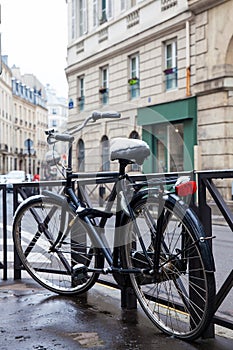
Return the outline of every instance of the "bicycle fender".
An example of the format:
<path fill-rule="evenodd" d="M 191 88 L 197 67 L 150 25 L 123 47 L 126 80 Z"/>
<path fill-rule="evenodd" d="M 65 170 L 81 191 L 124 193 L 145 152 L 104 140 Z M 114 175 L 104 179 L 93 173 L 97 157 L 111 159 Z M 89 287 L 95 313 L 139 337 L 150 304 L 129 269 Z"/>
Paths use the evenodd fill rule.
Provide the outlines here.
<path fill-rule="evenodd" d="M 33 203 L 36 199 L 37 200 L 41 199 L 41 202 L 43 197 L 44 199 L 44 196 L 42 195 L 33 195 L 35 196 L 31 196 L 27 198 L 20 203 L 15 211 L 13 218 L 13 221 L 15 217 L 22 207 L 23 207 L 27 205 L 32 201 Z"/>

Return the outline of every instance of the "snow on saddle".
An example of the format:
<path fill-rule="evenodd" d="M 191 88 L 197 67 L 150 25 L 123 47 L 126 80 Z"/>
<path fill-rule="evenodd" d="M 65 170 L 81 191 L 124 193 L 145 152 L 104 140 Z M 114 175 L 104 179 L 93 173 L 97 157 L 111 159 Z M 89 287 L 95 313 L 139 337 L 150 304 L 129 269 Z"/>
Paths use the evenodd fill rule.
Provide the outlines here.
<path fill-rule="evenodd" d="M 147 143 L 141 140 L 135 139 L 120 138 L 116 138 L 111 140 L 110 145 L 110 150 L 111 160 L 126 160 L 130 162 L 128 163 L 136 163 L 140 165 L 142 165 L 145 159 L 150 155 L 150 151 L 149 147 Z"/>

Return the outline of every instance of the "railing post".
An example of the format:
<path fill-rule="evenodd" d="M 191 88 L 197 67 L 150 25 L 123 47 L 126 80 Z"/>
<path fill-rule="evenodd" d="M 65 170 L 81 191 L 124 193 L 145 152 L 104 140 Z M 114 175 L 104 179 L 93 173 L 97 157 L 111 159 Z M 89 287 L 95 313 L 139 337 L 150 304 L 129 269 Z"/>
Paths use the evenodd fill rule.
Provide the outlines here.
<path fill-rule="evenodd" d="M 4 269 L 3 270 L 3 280 L 7 280 L 7 214 L 6 195 L 6 187 L 5 185 L 1 185 L 0 189 L 2 192 L 2 214 L 3 232 L 3 263 L 0 262 L 0 268 Z"/>
<path fill-rule="evenodd" d="M 206 196 L 206 186 L 202 174 L 198 174 L 198 213 L 200 220 L 202 223 L 207 237 L 211 237 L 212 235 L 212 223 L 211 208 L 207 205 Z M 211 323 L 202 336 L 205 339 L 210 338 L 214 338 L 215 336 L 215 330 L 214 323 Z M 210 241 L 211 249 L 212 249 L 211 239 Z"/>
<path fill-rule="evenodd" d="M 14 246 L 14 280 L 21 279 L 21 270 L 20 268 L 21 262 L 16 250 L 15 245 Z M 13 216 L 17 208 L 18 204 L 18 189 L 17 187 L 13 185 Z"/>

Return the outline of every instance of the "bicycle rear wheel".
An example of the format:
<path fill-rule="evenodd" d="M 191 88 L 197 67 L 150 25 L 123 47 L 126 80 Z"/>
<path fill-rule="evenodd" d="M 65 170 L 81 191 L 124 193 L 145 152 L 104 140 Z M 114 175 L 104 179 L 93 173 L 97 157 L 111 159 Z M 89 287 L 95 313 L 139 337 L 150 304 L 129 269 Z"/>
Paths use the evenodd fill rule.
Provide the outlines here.
<path fill-rule="evenodd" d="M 162 228 L 162 240 L 159 255 L 159 263 L 160 267 L 157 275 L 148 273 L 153 270 L 153 266 L 155 259 L 154 240 L 157 233 L 158 207 L 158 199 L 155 195 L 150 197 L 135 201 L 133 209 L 137 217 L 136 221 L 141 233 L 142 243 L 136 235 L 133 222 L 128 219 L 128 223 L 125 227 L 128 232 L 127 241 L 122 254 L 125 267 L 145 269 L 143 274 L 131 274 L 131 283 L 138 299 L 145 313 L 158 328 L 167 334 L 186 340 L 194 340 L 200 336 L 208 325 L 212 317 L 215 294 L 214 266 L 211 252 L 208 243 L 202 239 L 205 235 L 201 225 L 194 213 L 189 209 L 176 197 L 169 196 L 164 203 L 164 216 Z M 146 254 L 143 250 L 143 243 L 146 248 Z"/>
<path fill-rule="evenodd" d="M 13 230 L 13 237 L 16 249 L 20 259 L 24 267 L 34 280 L 44 287 L 56 293 L 67 295 L 77 295 L 85 292 L 92 287 L 98 278 L 98 274 L 87 272 L 85 267 L 103 267 L 103 257 L 99 254 L 98 249 L 93 248 L 89 238 L 87 229 L 69 208 L 63 199 L 62 200 L 41 196 L 36 196 L 29 199 L 19 206 L 14 217 Z M 57 238 L 60 233 L 60 239 L 56 242 Z"/>

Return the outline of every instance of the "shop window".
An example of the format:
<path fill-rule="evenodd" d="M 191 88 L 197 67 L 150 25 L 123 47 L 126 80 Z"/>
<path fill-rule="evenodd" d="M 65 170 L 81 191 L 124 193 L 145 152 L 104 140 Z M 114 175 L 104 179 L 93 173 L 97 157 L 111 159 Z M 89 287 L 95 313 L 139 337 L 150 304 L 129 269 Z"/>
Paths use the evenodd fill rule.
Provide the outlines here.
<path fill-rule="evenodd" d="M 184 127 L 182 123 L 177 124 L 161 125 L 158 127 L 156 127 L 156 133 L 155 131 L 156 139 L 156 159 L 157 167 L 156 172 L 179 172 L 184 170 Z"/>

